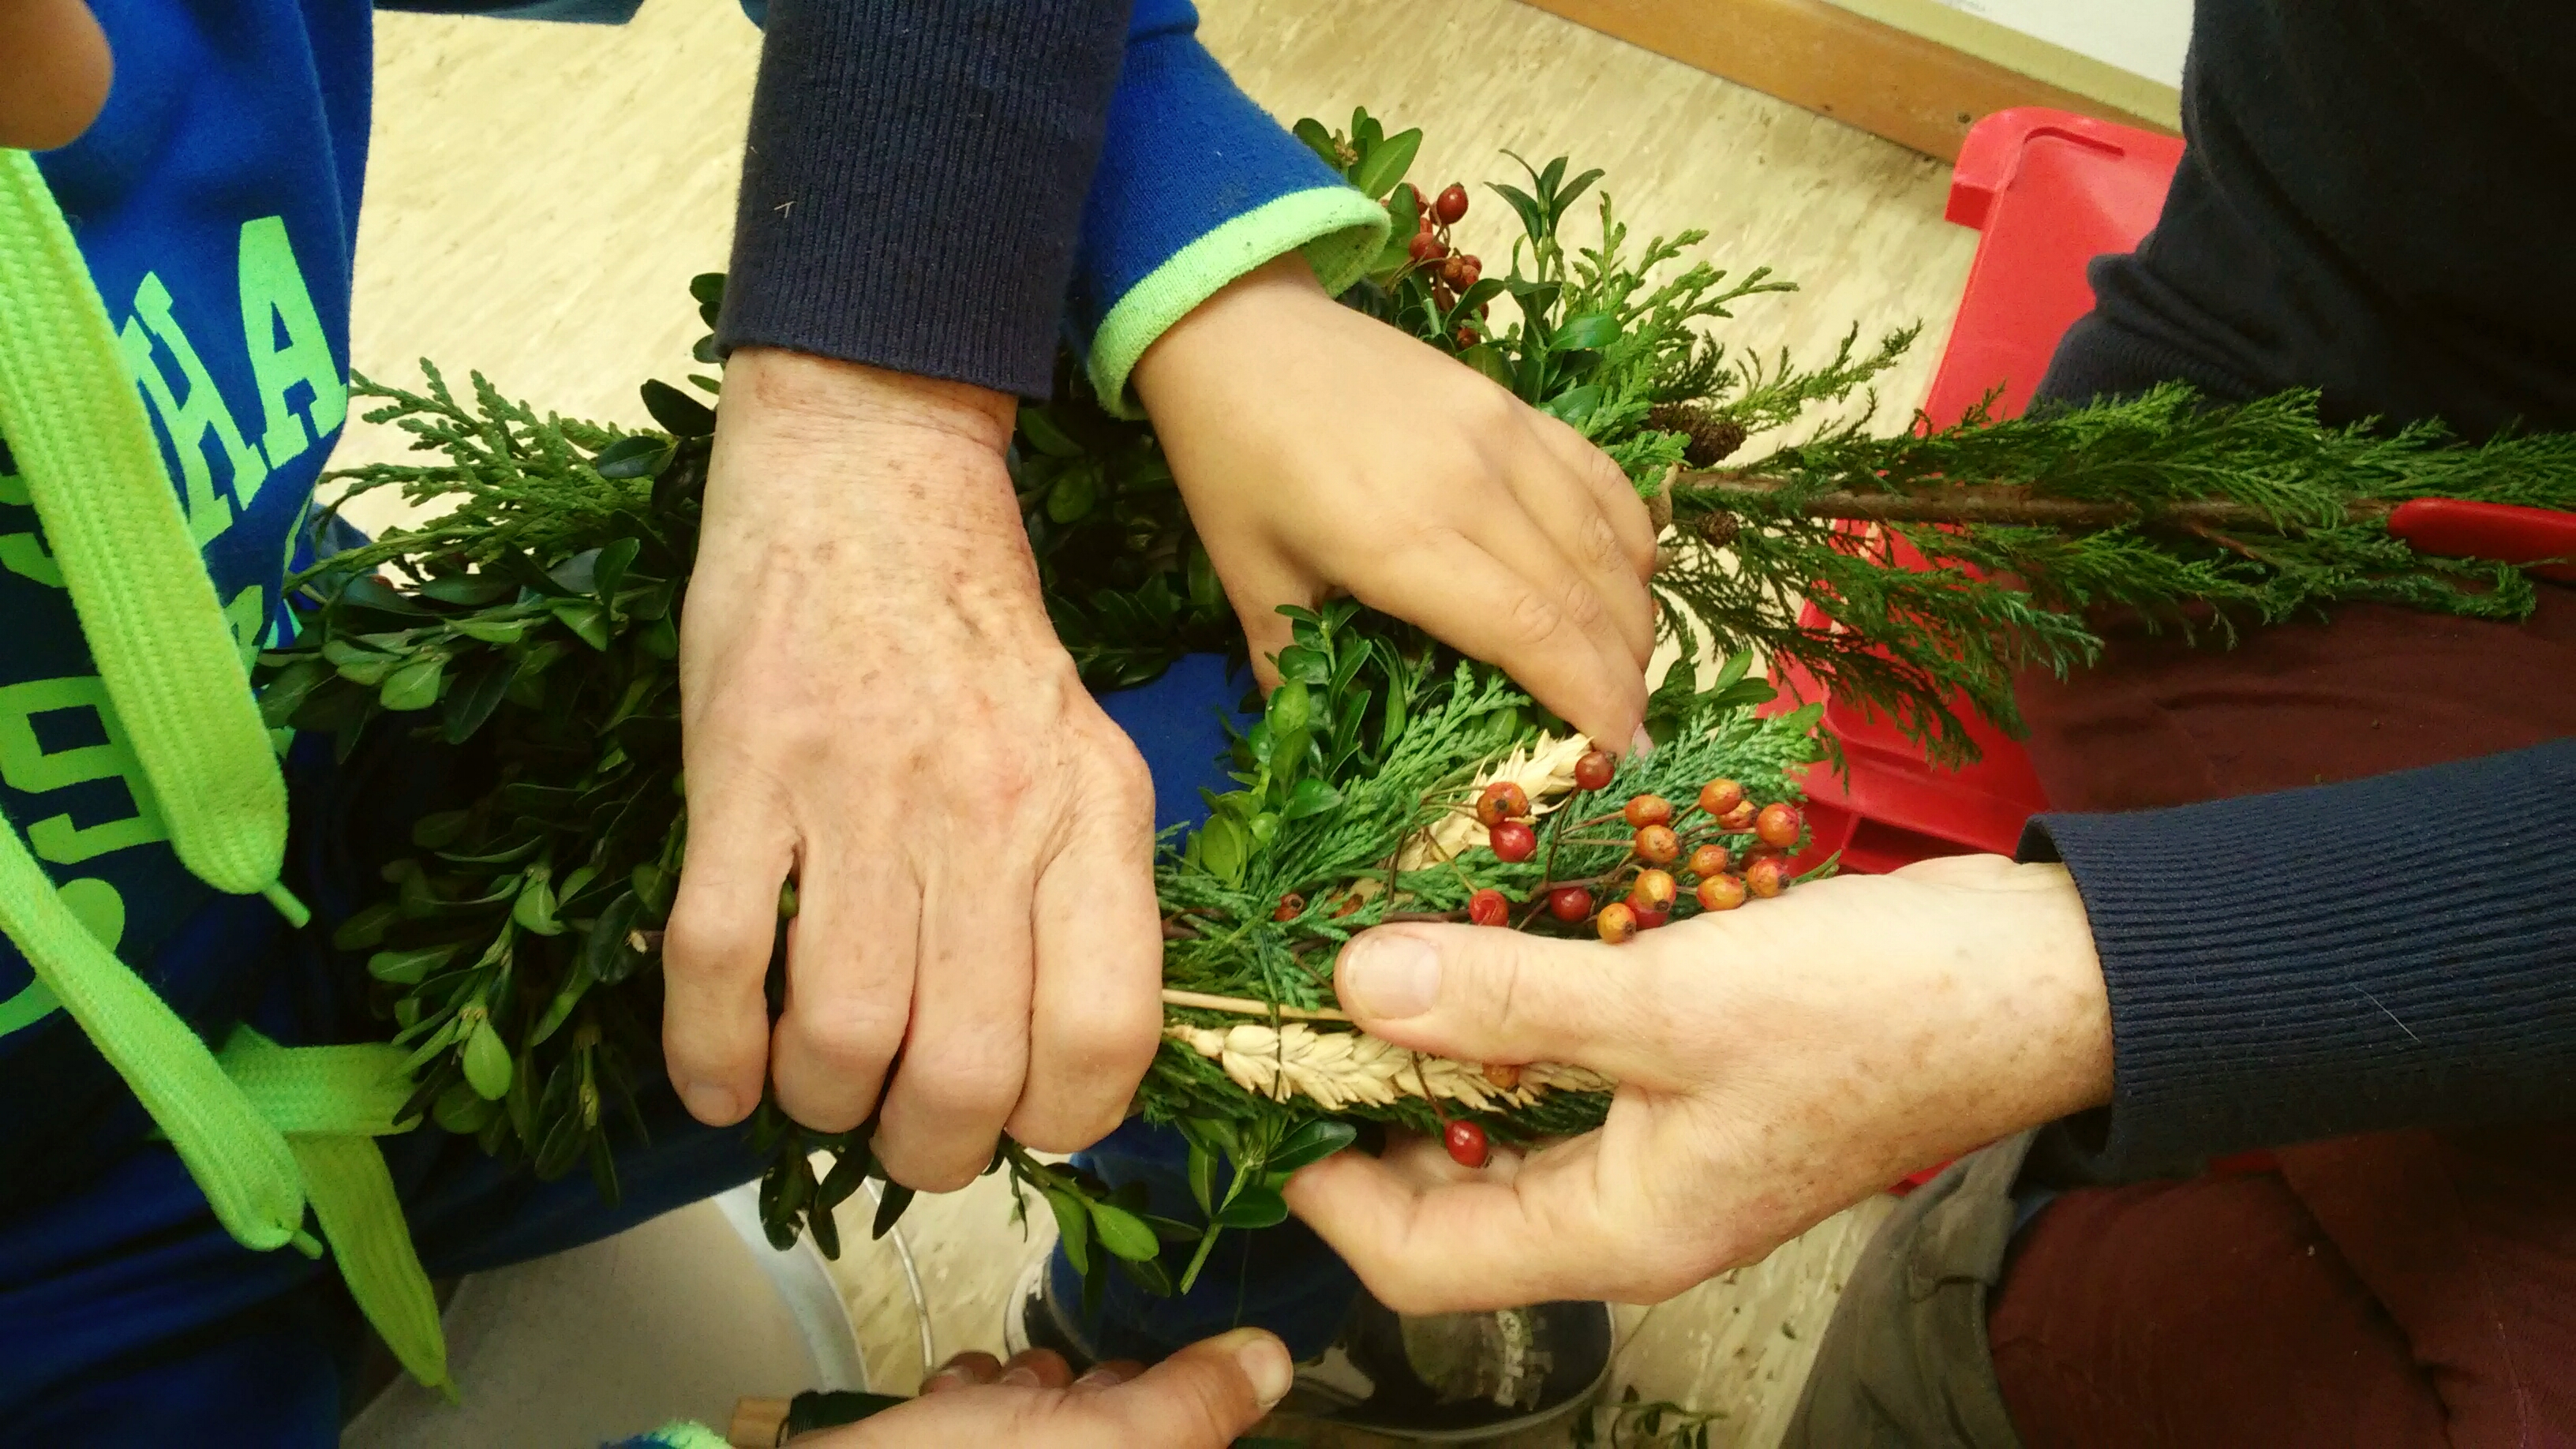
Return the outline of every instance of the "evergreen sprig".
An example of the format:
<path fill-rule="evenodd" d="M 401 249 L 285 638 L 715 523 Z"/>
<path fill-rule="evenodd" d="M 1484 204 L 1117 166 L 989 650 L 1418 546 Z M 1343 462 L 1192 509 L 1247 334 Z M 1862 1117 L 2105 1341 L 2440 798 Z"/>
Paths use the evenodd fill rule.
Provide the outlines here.
<path fill-rule="evenodd" d="M 2517 438 L 2467 450 L 2428 430 L 2318 429 L 2307 397 L 2212 410 L 2179 391 L 2072 412 L 1879 439 L 1866 433 L 1870 385 L 1913 341 L 1907 330 L 1864 350 L 1853 334 L 1821 365 L 1731 350 L 1708 329 L 1786 282 L 1683 261 L 1698 233 L 1631 246 L 1606 196 L 1596 199 L 1597 246 L 1570 244 L 1570 210 L 1599 177 L 1553 161 L 1498 191 L 1523 225 L 1504 276 L 1415 254 L 1425 197 L 1404 179 L 1421 139 L 1360 112 L 1342 135 L 1305 121 L 1297 133 L 1389 212 L 1396 236 L 1344 301 L 1400 327 L 1586 433 L 1683 524 L 1657 583 L 1668 628 L 1725 663 L 1711 682 L 1678 664 L 1652 698 L 1653 753 L 1622 762 L 1603 799 L 1644 791 L 1687 801 L 1708 778 L 1734 778 L 1756 802 L 1794 799 L 1817 707 L 1781 711 L 1749 669 L 1756 653 L 1793 662 L 1896 718 L 1944 759 L 1966 754 L 1963 707 L 2010 723 L 2012 674 L 2089 660 L 2105 607 L 2219 633 L 2351 597 L 2508 618 L 2530 602 L 2517 570 L 2419 557 L 2385 532 L 2385 503 L 2428 494 L 2567 506 L 2576 442 Z M 437 516 L 321 563 L 298 579 L 305 629 L 260 670 L 268 719 L 353 743 L 368 729 L 414 729 L 468 752 L 490 783 L 468 806 L 417 822 L 414 856 L 388 867 L 388 894 L 339 927 L 339 944 L 364 953 L 389 1033 L 413 1051 L 417 1109 L 550 1177 L 584 1164 L 613 1195 L 618 1138 L 641 1132 L 633 1094 L 658 1075 L 659 943 L 686 845 L 675 658 L 716 413 L 678 388 L 647 382 L 648 431 L 543 416 L 475 379 L 463 398 L 427 363 L 422 392 L 354 383 L 439 463 L 354 469 L 351 493 L 390 486 Z M 1637 870 L 1627 845 L 1582 821 L 1581 795 L 1541 821 L 1544 849 L 1526 860 L 1416 848 L 1471 802 L 1478 777 L 1564 727 L 1494 670 L 1347 601 L 1293 615 L 1280 686 L 1230 746 L 1235 785 L 1157 861 L 1168 987 L 1280 1013 L 1330 1011 L 1334 953 L 1353 932 L 1393 919 L 1461 919 L 1475 891 L 1501 891 L 1520 930 L 1564 931 L 1538 904 L 1555 884 L 1617 885 Z M 1022 408 L 1010 460 L 1049 612 L 1088 684 L 1108 689 L 1146 682 L 1185 652 L 1245 648 L 1150 427 L 1110 416 L 1067 360 L 1051 401 Z M 1220 1231 L 1277 1222 L 1284 1174 L 1355 1139 L 1353 1119 L 1421 1130 L 1464 1116 L 1506 1142 L 1583 1129 L 1600 1120 L 1602 1094 L 1561 1090 L 1483 1111 L 1436 1107 L 1419 1095 L 1331 1112 L 1242 1086 L 1217 1062 L 1169 1041 L 1140 1087 L 1134 1110 L 1183 1131 L 1201 1224 L 1156 1217 L 1141 1196 L 1003 1144 L 993 1162 L 1046 1202 L 1093 1292 L 1110 1264 L 1157 1292 L 1187 1284 Z M 816 1134 L 764 1103 L 754 1121 L 770 1232 L 838 1249 L 832 1209 L 875 1175 L 869 1129 Z M 1756 435 L 1803 426 L 1809 436 L 1741 469 L 1704 473 Z M 1166 1013 L 1176 1031 L 1241 1023 L 1248 1017 L 1184 1004 Z M 874 1230 L 891 1228 L 911 1194 L 886 1186 Z M 1871 534 L 1852 529 L 1870 510 L 1913 509 Z M 692 284 L 711 327 L 723 278 Z M 1800 600 L 1816 600 L 1834 627 L 1801 624 Z"/>
<path fill-rule="evenodd" d="M 2232 640 L 2239 627 L 2285 621 L 2339 602 L 2370 601 L 2478 618 L 2521 619 L 2535 604 L 2528 576 L 2507 564 L 2422 555 L 2387 531 L 2390 508 L 2408 499 L 2434 497 L 2576 509 L 2576 436 L 2515 434 L 2464 447 L 2437 425 L 2323 427 L 2314 393 L 2295 392 L 2234 406 L 2211 406 L 2187 388 L 2167 385 L 2138 397 L 2002 421 L 1977 412 L 1956 427 L 1885 438 L 1836 427 L 1738 470 L 1678 477 L 1671 496 L 1677 520 L 1725 553 L 1690 552 L 1657 580 L 1670 599 L 1727 640 L 1803 666 L 1839 694 L 1877 708 L 1944 762 L 1975 757 L 1953 697 L 2017 733 L 2012 677 L 2030 667 L 2062 674 L 2092 662 L 2112 617 Z M 1802 596 L 1822 617 L 1812 624 L 1765 602 Z"/>

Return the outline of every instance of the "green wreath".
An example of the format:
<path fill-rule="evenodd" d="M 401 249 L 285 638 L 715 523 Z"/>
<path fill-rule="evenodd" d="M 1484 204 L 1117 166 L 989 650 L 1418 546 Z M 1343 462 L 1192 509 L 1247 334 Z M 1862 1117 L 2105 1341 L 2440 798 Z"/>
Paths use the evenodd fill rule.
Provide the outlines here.
<path fill-rule="evenodd" d="M 1787 887 L 1802 772 L 1820 758 L 1815 705 L 1773 713 L 1753 660 L 1785 662 L 1894 721 L 1938 762 L 1973 759 L 1969 711 L 2014 728 L 2013 676 L 2087 665 L 2107 611 L 2217 637 L 2357 598 L 2493 619 L 2528 614 L 2532 584 L 2511 566 L 2420 555 L 2385 527 L 2395 503 L 2427 495 L 2576 508 L 2576 441 L 2554 434 L 2459 446 L 2435 428 L 2321 427 L 2310 393 L 2217 408 L 2176 387 L 2089 408 L 1874 437 L 1869 383 L 1914 341 L 1911 329 L 1810 365 L 1731 349 L 1707 326 L 1788 283 L 1685 260 L 1701 232 L 1633 246 L 1604 195 L 1595 246 L 1573 247 L 1567 222 L 1600 174 L 1553 161 L 1496 190 L 1522 223 L 1507 270 L 1489 277 L 1403 178 L 1420 138 L 1358 113 L 1344 135 L 1302 121 L 1298 133 L 1391 212 L 1394 239 L 1346 301 L 1448 353 L 1588 436 L 1621 464 L 1669 529 L 1655 588 L 1682 656 L 1651 697 L 1651 754 L 1611 761 L 1491 669 L 1349 601 L 1295 614 L 1280 685 L 1230 750 L 1236 788 L 1159 855 L 1168 1030 L 1132 1110 L 1185 1134 L 1201 1223 L 1178 1222 L 1004 1141 L 993 1164 L 1043 1195 L 1094 1291 L 1112 1263 L 1155 1293 L 1187 1287 L 1220 1231 L 1281 1221 L 1284 1175 L 1349 1144 L 1367 1123 L 1448 1134 L 1459 1155 L 1596 1126 L 1613 1084 L 1573 1067 L 1431 1061 L 1352 1031 L 1334 1005 L 1333 958 L 1351 934 L 1389 920 L 1458 920 L 1611 938 Z M 549 1178 L 586 1165 L 610 1196 L 638 1085 L 660 1074 L 658 944 L 686 843 L 675 659 L 715 413 L 679 387 L 643 385 L 656 430 L 630 431 L 541 415 L 476 379 L 464 400 L 426 363 L 424 392 L 355 383 L 439 462 L 335 475 L 447 510 L 302 574 L 305 632 L 260 667 L 267 720 L 354 741 L 368 727 L 408 728 L 487 751 L 497 774 L 471 808 L 421 819 L 383 897 L 338 928 L 338 945 L 367 954 L 377 1005 L 417 1076 L 412 1108 Z M 1149 426 L 1110 417 L 1066 365 L 1052 402 L 1022 409 L 1011 461 L 1051 615 L 1088 684 L 1104 690 L 1147 682 L 1186 652 L 1245 649 Z M 832 1210 L 874 1172 L 868 1131 L 813 1133 L 763 1105 L 753 1129 L 769 1161 L 760 1201 L 773 1239 L 839 1249 Z M 1726 466 L 1751 438 L 1799 432 L 1750 464 Z M 886 1186 L 874 1230 L 893 1224 L 911 1194 Z M 692 286 L 712 327 L 723 278 Z"/>

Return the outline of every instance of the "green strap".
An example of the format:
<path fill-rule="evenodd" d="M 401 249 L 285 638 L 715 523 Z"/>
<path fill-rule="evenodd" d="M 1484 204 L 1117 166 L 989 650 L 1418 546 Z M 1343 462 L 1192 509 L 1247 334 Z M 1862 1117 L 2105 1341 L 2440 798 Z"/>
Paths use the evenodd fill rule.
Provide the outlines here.
<path fill-rule="evenodd" d="M 386 1161 L 376 1144 L 365 1137 L 296 1135 L 289 1139 L 311 1194 L 314 1211 L 352 1298 L 407 1371 L 424 1386 L 454 1393 L 448 1375 L 442 1328 L 432 1285 L 416 1253 Z"/>
<path fill-rule="evenodd" d="M 15 826 L 0 818 L 0 932 L 19 948 L 36 976 L 94 1043 L 165 1133 L 227 1232 L 248 1247 L 266 1251 L 302 1238 L 304 1200 L 298 1166 L 281 1133 L 258 1115 L 197 1035 L 75 916 L 32 856 Z"/>
<path fill-rule="evenodd" d="M 178 856 L 198 878 L 233 895 L 274 892 L 284 857 L 287 823 L 286 789 L 230 628 L 191 536 L 106 311 L 77 247 L 31 155 L 0 150 L 0 435 L 8 438 L 107 691 L 154 793 Z"/>
<path fill-rule="evenodd" d="M 262 1119 L 286 1134 L 380 1136 L 407 1130 L 412 1122 L 400 1116 L 415 1087 L 404 1071 L 406 1052 L 387 1043 L 295 1048 L 280 1047 L 249 1028 L 237 1029 L 219 1058 L 226 1075 Z"/>
<path fill-rule="evenodd" d="M 235 1030 L 219 1060 L 232 1085 L 266 1123 L 286 1135 L 319 1223 L 351 1296 L 406 1369 L 425 1386 L 449 1389 L 445 1348 L 434 1291 L 416 1253 L 389 1170 L 372 1138 L 409 1130 L 417 1121 L 400 1117 L 414 1087 L 404 1070 L 405 1052 L 388 1044 L 284 1048 L 246 1027 Z"/>
<path fill-rule="evenodd" d="M 30 155 L 0 149 L 0 422 L 110 700 L 154 793 L 177 856 L 200 880 L 232 894 L 262 893 L 299 927 L 306 914 L 279 882 L 287 831 L 286 788 L 232 631 L 191 534 L 87 266 Z M 434 1296 L 413 1247 L 387 1165 L 371 1138 L 394 1131 L 411 1087 L 391 1046 L 290 1049 L 238 1031 L 221 1059 L 69 909 L 13 824 L 0 816 L 0 930 L 144 1105 L 231 1236 L 252 1249 L 321 1249 L 302 1228 L 307 1195 L 353 1297 L 415 1378 L 442 1387 L 448 1375 Z"/>

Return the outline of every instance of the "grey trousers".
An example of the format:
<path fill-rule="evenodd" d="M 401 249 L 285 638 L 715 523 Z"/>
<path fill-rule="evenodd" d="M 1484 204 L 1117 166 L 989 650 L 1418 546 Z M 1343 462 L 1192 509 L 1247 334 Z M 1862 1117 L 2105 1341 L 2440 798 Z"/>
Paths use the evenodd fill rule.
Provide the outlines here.
<path fill-rule="evenodd" d="M 1910 1195 L 1865 1248 L 1836 1307 L 1786 1437 L 1783 1449 L 1878 1449 L 1884 1445 L 1946 1449 L 2019 1449 L 2020 1443 L 2001 1395 L 1988 1341 L 1988 1300 L 2000 1281 L 2016 1213 L 2012 1192 L 2034 1134 L 2023 1134 L 1965 1157 Z"/>

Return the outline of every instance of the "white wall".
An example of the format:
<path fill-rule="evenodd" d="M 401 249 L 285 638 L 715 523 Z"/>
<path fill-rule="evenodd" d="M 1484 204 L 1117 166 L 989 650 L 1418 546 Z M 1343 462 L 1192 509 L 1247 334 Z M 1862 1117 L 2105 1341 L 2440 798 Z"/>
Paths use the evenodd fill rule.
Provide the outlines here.
<path fill-rule="evenodd" d="M 2191 19 L 2191 0 L 1939 0 L 1950 8 L 1969 13 L 2161 83 L 2179 86 Z"/>

